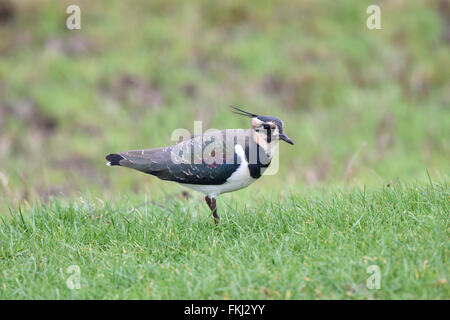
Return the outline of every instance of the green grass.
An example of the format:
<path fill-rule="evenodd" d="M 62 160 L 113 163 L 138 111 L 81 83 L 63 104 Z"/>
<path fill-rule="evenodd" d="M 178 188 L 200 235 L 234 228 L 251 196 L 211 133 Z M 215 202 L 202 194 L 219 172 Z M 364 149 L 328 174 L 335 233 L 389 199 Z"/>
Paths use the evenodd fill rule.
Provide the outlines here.
<path fill-rule="evenodd" d="M 125 150 L 165 146 L 171 143 L 170 136 L 175 129 L 186 128 L 192 131 L 194 120 L 202 120 L 204 129 L 249 128 L 249 120 L 230 113 L 228 105 L 237 105 L 255 113 L 277 116 L 285 122 L 286 132 L 296 143 L 294 147 L 281 146 L 280 172 L 270 183 L 289 187 L 351 185 L 378 185 L 398 178 L 406 182 L 427 181 L 427 170 L 435 181 L 450 174 L 450 58 L 450 47 L 446 39 L 448 14 L 438 3 L 421 0 L 381 2 L 382 30 L 366 29 L 366 9 L 373 1 L 336 0 L 308 1 L 214 1 L 134 0 L 132 5 L 120 0 L 77 1 L 82 11 L 82 30 L 68 31 L 65 24 L 67 1 L 23 0 L 12 1 L 16 14 L 0 26 L 0 213 L 9 206 L 60 195 L 74 196 L 88 189 L 98 197 L 113 197 L 121 192 L 141 194 L 146 187 L 155 190 L 171 188 L 156 179 L 148 179 L 141 175 L 105 168 L 105 154 Z M 48 129 L 42 119 L 55 123 Z"/>
<path fill-rule="evenodd" d="M 448 276 L 450 192 L 447 183 L 422 185 L 418 183 L 406 185 L 395 183 L 381 188 L 326 191 L 310 189 L 277 196 L 252 196 L 246 191 L 219 198 L 220 225 L 216 227 L 205 205 L 197 201 L 161 200 L 166 208 L 151 204 L 132 208 L 146 200 L 141 198 L 129 198 L 106 203 L 90 197 L 67 201 L 52 200 L 48 205 L 36 205 L 27 209 L 12 210 L 9 217 L 3 217 L 0 226 L 0 299 L 92 298 L 103 299 L 145 298 L 150 299 L 337 299 L 450 299 Z M 369 265 L 378 265 L 381 272 L 381 289 L 373 290 L 366 288 Z M 81 273 L 81 289 L 71 291 L 65 284 L 71 274 L 66 271 L 72 265 L 79 266 Z"/>

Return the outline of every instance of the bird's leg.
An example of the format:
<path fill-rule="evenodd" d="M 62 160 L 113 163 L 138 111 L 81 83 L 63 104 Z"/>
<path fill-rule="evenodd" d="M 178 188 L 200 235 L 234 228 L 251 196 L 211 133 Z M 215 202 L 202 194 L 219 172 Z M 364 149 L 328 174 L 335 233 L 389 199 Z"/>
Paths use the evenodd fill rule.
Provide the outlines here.
<path fill-rule="evenodd" d="M 213 198 L 212 199 L 207 196 L 206 195 L 205 200 L 213 214 L 214 220 L 216 225 L 219 221 L 219 217 L 217 213 L 216 200 L 217 199 Z"/>
<path fill-rule="evenodd" d="M 211 208 L 215 222 L 215 224 L 218 224 L 219 220 L 219 217 L 217 213 L 216 200 L 214 197 L 212 200 L 211 198 Z"/>

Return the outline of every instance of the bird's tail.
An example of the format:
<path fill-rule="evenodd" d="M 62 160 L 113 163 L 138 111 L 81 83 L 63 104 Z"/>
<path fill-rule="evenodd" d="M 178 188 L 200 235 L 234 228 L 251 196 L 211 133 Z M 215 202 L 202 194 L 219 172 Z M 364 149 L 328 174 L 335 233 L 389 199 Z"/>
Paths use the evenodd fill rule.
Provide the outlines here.
<path fill-rule="evenodd" d="M 120 166 L 120 161 L 124 159 L 125 158 L 118 154 L 110 154 L 106 156 L 106 160 L 110 161 L 106 164 L 109 166 L 116 166 L 116 165 Z"/>

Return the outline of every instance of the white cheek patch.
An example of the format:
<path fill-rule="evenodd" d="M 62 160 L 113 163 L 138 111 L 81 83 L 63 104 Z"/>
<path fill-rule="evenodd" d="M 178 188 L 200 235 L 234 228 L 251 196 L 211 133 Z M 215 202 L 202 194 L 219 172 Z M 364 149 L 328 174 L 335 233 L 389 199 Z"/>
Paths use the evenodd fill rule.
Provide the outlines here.
<path fill-rule="evenodd" d="M 273 136 L 278 137 L 279 135 L 279 130 L 280 129 L 276 128 L 272 131 Z"/>
<path fill-rule="evenodd" d="M 262 125 L 263 122 L 260 120 L 256 118 L 252 118 L 251 123 L 252 127 L 255 128 L 256 128 Z"/>

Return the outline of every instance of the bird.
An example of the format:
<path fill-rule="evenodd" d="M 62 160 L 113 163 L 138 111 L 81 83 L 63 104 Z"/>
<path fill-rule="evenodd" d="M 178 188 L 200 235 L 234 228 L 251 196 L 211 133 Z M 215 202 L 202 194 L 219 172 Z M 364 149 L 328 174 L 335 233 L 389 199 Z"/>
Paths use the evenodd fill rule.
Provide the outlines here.
<path fill-rule="evenodd" d="M 204 194 L 206 203 L 211 211 L 216 225 L 220 220 L 217 211 L 216 198 L 222 194 L 239 190 L 248 186 L 261 177 L 271 162 L 280 139 L 294 146 L 294 143 L 284 132 L 284 124 L 282 120 L 272 116 L 263 116 L 248 112 L 236 107 L 232 106 L 232 113 L 251 118 L 251 129 L 230 129 L 209 131 L 167 147 L 149 149 L 133 150 L 109 154 L 106 158 L 108 166 L 119 166 L 134 169 L 157 177 L 163 180 L 176 182 L 183 186 Z"/>

